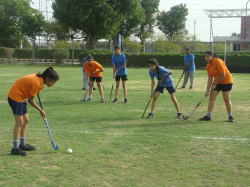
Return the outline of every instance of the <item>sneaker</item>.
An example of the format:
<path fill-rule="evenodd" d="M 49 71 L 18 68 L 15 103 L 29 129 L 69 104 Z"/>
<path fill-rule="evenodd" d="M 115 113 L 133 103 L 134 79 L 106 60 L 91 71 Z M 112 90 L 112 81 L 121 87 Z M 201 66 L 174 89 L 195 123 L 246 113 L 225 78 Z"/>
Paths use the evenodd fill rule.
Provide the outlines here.
<path fill-rule="evenodd" d="M 203 116 L 205 117 L 199 119 L 199 121 L 211 121 L 211 118 L 207 116 Z"/>
<path fill-rule="evenodd" d="M 82 88 L 82 90 L 86 90 L 86 88 Z"/>
<path fill-rule="evenodd" d="M 23 150 L 28 151 L 36 150 L 37 148 L 32 146 L 28 144 L 27 144 L 23 146 L 19 145 L 19 149 Z"/>
<path fill-rule="evenodd" d="M 125 97 L 124 102 L 124 103 L 128 103 L 128 101 Z"/>
<path fill-rule="evenodd" d="M 95 86 L 94 88 L 93 86 L 93 90 L 96 90 Z"/>
<path fill-rule="evenodd" d="M 177 118 L 181 119 L 182 118 L 182 114 L 181 113 L 177 113 Z"/>
<path fill-rule="evenodd" d="M 190 87 L 189 90 L 192 90 L 193 88 L 194 87 Z"/>
<path fill-rule="evenodd" d="M 229 122 L 234 122 L 234 120 L 233 116 L 231 116 L 227 119 L 229 119 Z"/>
<path fill-rule="evenodd" d="M 180 87 L 180 89 L 185 88 L 185 86 L 181 86 L 183 87 Z"/>
<path fill-rule="evenodd" d="M 146 117 L 149 118 L 153 118 L 154 117 L 154 113 L 150 112 L 148 116 Z"/>
<path fill-rule="evenodd" d="M 112 103 L 118 103 L 118 100 L 119 99 L 115 98 Z"/>
<path fill-rule="evenodd" d="M 105 103 L 105 102 L 104 98 L 101 98 L 101 102 L 104 103 Z"/>
<path fill-rule="evenodd" d="M 92 101 L 92 98 L 88 98 L 87 101 Z"/>
<path fill-rule="evenodd" d="M 15 155 L 20 156 L 18 155 L 25 156 L 27 155 L 27 153 L 19 148 L 17 149 L 13 149 L 12 147 L 11 154 L 11 155 Z"/>

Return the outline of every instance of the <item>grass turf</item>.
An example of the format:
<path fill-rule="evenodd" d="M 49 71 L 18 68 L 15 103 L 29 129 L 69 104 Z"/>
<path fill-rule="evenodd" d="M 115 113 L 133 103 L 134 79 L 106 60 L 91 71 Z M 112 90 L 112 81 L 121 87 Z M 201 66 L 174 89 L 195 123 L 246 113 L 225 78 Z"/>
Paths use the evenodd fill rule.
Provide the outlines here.
<path fill-rule="evenodd" d="M 151 107 L 151 103 L 143 119 L 141 117 L 149 100 L 150 92 L 150 79 L 148 73 L 148 68 L 128 68 L 128 79 L 127 84 L 129 104 L 123 103 L 123 91 L 120 84 L 119 102 L 115 104 L 109 102 L 110 91 L 113 80 L 111 67 L 105 67 L 103 78 L 104 91 L 106 103 L 102 103 L 98 90 L 93 91 L 93 102 L 80 102 L 85 93 L 82 89 L 82 68 L 63 65 L 53 65 L 60 76 L 60 80 L 51 88 L 45 87 L 41 92 L 41 97 L 48 122 L 55 144 L 59 146 L 59 150 L 53 150 L 44 122 L 38 111 L 28 104 L 28 111 L 30 120 L 27 133 L 27 143 L 37 147 L 37 151 L 29 152 L 27 157 L 9 155 L 12 147 L 13 131 L 15 121 L 7 101 L 7 93 L 16 79 L 28 74 L 44 71 L 49 65 L 13 64 L 0 64 L 0 132 L 0 140 L 1 144 L 0 155 L 0 186 L 249 186 L 250 182 L 249 144 L 250 140 L 249 121 L 249 90 L 250 80 L 248 74 L 233 74 L 234 83 L 231 98 L 235 123 L 229 123 L 227 114 L 221 92 L 217 99 L 211 122 L 199 122 L 198 118 L 203 117 L 206 113 L 208 101 L 207 97 L 191 117 L 187 120 L 178 119 L 175 108 L 168 93 L 161 94 L 156 104 L 155 115 L 154 119 L 146 119 Z M 194 87 L 192 91 L 177 89 L 176 97 L 179 103 L 181 111 L 184 115 L 188 115 L 195 106 L 203 97 L 206 89 L 207 75 L 205 70 L 196 70 Z M 175 85 L 182 74 L 181 70 L 173 69 L 173 78 Z M 73 150 L 72 154 L 67 153 L 68 148 Z M 179 83 L 180 88 L 183 79 Z M 113 90 L 112 100 L 115 94 Z M 37 97 L 35 102 L 39 104 Z"/>

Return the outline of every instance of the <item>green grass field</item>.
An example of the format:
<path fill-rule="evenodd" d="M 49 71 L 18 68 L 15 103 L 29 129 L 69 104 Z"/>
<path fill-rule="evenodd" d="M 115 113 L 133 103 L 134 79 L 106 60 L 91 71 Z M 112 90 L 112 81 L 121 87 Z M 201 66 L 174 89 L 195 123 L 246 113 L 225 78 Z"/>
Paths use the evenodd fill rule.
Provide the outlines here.
<path fill-rule="evenodd" d="M 13 137 L 14 117 L 7 101 L 7 95 L 10 88 L 17 78 L 29 74 L 44 71 L 49 65 L 15 64 L 0 64 L 0 147 L 0 186 L 98 186 L 214 186 L 250 186 L 250 132 L 249 121 L 250 101 L 249 97 L 250 83 L 249 74 L 233 74 L 234 84 L 231 96 L 233 108 L 234 123 L 229 123 L 227 113 L 221 93 L 217 99 L 211 122 L 199 122 L 198 119 L 206 114 L 209 97 L 206 98 L 200 106 L 188 120 L 178 119 L 175 108 L 168 93 L 161 94 L 156 105 L 155 116 L 152 120 L 145 117 L 150 113 L 151 102 L 143 120 L 141 117 L 149 100 L 150 92 L 150 79 L 148 73 L 148 68 L 128 68 L 128 104 L 123 103 L 123 92 L 120 85 L 119 102 L 115 104 L 109 102 L 110 93 L 113 80 L 111 67 L 106 67 L 103 76 L 104 91 L 106 103 L 101 103 L 98 90 L 93 92 L 93 102 L 80 102 L 85 93 L 82 89 L 82 68 L 63 65 L 54 65 L 54 69 L 60 74 L 60 80 L 51 88 L 46 87 L 40 92 L 43 105 L 55 144 L 60 147 L 57 151 L 52 148 L 45 124 L 39 112 L 28 104 L 28 111 L 30 120 L 27 133 L 27 143 L 37 147 L 37 151 L 29 152 L 27 157 L 10 155 Z M 196 70 L 194 89 L 190 91 L 177 89 L 176 97 L 179 103 L 181 111 L 184 115 L 188 115 L 199 101 L 203 98 L 205 92 L 207 80 L 206 70 Z M 176 85 L 182 73 L 181 69 L 171 69 L 173 73 L 172 77 Z M 68 148 L 73 150 L 72 154 L 67 153 Z M 37 105 L 39 103 L 36 96 Z M 180 88 L 183 78 L 179 85 Z"/>

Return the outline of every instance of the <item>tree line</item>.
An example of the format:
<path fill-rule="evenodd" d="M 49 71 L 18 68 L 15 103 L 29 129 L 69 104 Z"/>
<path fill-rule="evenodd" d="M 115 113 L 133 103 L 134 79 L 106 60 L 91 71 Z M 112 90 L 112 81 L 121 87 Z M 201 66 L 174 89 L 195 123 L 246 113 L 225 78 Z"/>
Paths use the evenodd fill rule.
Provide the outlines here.
<path fill-rule="evenodd" d="M 9 39 L 14 40 L 0 40 L 0 46 L 7 47 L 15 47 L 19 46 L 21 41 L 25 39 L 32 39 L 34 42 L 37 36 L 43 36 L 48 39 L 61 40 L 65 40 L 79 38 L 89 42 L 90 44 L 90 49 L 95 49 L 95 42 L 100 39 L 104 39 L 118 41 L 118 35 L 122 39 L 133 35 L 139 38 L 142 44 L 152 35 L 155 27 L 161 30 L 169 41 L 173 41 L 177 38 L 187 34 L 185 27 L 185 23 L 187 19 L 188 11 L 186 4 L 181 4 L 171 7 L 170 10 L 159 12 L 158 6 L 161 0 L 56 0 L 52 3 L 53 17 L 50 21 L 46 21 L 44 16 L 37 10 L 30 6 L 31 0 L 0 0 L 0 38 Z"/>

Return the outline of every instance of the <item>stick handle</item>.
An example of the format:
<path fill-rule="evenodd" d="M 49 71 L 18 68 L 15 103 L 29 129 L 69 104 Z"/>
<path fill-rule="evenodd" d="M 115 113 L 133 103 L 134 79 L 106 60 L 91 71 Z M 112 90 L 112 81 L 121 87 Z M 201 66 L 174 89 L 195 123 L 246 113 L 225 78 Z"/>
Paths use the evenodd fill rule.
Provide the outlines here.
<path fill-rule="evenodd" d="M 37 94 L 41 108 L 43 111 L 43 106 L 40 98 L 40 94 L 39 93 Z"/>

